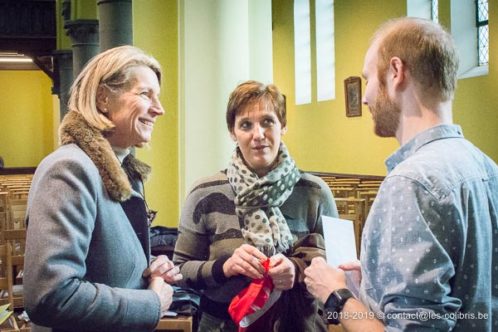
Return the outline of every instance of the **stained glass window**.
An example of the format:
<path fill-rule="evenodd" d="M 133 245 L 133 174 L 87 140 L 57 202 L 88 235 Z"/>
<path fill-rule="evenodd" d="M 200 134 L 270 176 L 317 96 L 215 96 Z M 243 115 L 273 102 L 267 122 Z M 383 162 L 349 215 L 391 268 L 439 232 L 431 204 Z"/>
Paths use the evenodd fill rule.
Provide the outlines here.
<path fill-rule="evenodd" d="M 431 17 L 432 21 L 437 22 L 438 22 L 438 0 L 431 0 Z"/>
<path fill-rule="evenodd" d="M 487 65 L 489 60 L 489 44 L 488 5 L 488 0 L 476 0 L 476 19 L 478 46 L 478 65 L 480 66 Z"/>

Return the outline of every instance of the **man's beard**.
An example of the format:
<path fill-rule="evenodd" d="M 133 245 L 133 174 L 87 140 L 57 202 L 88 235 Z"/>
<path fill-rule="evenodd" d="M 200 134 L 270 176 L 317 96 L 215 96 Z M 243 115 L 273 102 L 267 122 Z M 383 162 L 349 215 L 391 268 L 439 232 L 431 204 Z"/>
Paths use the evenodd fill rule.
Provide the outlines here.
<path fill-rule="evenodd" d="M 371 111 L 374 123 L 374 128 L 375 134 L 381 137 L 395 137 L 396 132 L 399 126 L 400 121 L 400 117 L 401 111 L 397 104 L 388 96 L 385 86 L 379 86 L 379 92 L 374 104 L 370 106 L 370 111 Z"/>

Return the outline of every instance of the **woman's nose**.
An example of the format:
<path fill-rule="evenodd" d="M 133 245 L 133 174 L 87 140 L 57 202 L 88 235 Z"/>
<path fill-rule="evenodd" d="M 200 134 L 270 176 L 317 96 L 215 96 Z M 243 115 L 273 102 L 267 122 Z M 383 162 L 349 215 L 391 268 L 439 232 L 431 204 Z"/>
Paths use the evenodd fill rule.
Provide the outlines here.
<path fill-rule="evenodd" d="M 158 115 L 162 115 L 166 112 L 165 111 L 161 104 L 160 103 L 156 109 L 157 116 Z"/>
<path fill-rule="evenodd" d="M 160 103 L 159 99 L 156 99 L 152 102 L 151 107 L 151 108 L 155 114 L 159 116 L 159 115 L 163 115 L 165 112 L 164 107 L 163 109 L 161 102 Z"/>
<path fill-rule="evenodd" d="M 264 128 L 258 124 L 255 124 L 253 128 L 253 137 L 256 138 L 263 138 L 264 136 Z"/>

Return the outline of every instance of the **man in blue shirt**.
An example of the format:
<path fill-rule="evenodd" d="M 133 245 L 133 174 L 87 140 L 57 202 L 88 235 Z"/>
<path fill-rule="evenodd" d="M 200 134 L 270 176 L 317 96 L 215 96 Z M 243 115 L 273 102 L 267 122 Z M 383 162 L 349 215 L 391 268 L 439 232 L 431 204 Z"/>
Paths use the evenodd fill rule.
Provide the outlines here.
<path fill-rule="evenodd" d="M 452 102 L 456 81 L 458 58 L 451 36 L 437 24 L 426 20 L 410 18 L 402 18 L 387 22 L 376 33 L 365 57 L 363 72 L 367 85 L 363 103 L 368 105 L 373 117 L 376 134 L 382 137 L 396 137 L 401 146 L 386 162 L 388 174 L 381 186 L 363 230 L 361 261 L 361 282 L 359 299 L 354 298 L 346 286 L 344 270 L 360 270 L 359 265 L 350 264 L 337 268 L 327 266 L 323 258 L 316 258 L 305 272 L 305 281 L 310 292 L 324 303 L 329 322 L 342 324 L 347 331 L 421 331 L 425 330 L 484 331 L 498 330 L 498 167 L 493 161 L 464 138 L 460 127 L 452 124 Z"/>

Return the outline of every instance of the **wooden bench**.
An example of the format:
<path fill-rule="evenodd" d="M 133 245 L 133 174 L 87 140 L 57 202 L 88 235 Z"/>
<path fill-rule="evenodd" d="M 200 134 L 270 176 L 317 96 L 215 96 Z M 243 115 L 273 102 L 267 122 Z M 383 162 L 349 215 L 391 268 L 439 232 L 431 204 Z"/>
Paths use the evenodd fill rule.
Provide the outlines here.
<path fill-rule="evenodd" d="M 344 219 L 353 220 L 355 229 L 355 235 L 357 243 L 358 255 L 360 250 L 361 233 L 370 209 L 376 196 L 380 186 L 385 177 L 381 176 L 348 174 L 321 172 L 308 172 L 323 179 L 330 189 L 336 202 L 339 212 L 340 217 Z M 346 203 L 344 200 L 350 200 Z"/>

